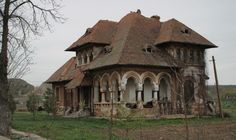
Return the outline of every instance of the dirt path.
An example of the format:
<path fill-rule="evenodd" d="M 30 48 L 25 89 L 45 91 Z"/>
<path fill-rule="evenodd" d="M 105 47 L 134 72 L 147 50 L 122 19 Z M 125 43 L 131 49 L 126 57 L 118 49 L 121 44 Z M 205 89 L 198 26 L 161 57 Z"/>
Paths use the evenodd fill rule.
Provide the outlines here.
<path fill-rule="evenodd" d="M 46 138 L 44 138 L 35 134 L 31 133 L 30 133 L 19 131 L 12 129 L 12 133 L 18 135 L 19 135 L 25 138 L 29 138 L 31 140 L 46 140 Z M 2 140 L 1 138 L 0 140 Z"/>

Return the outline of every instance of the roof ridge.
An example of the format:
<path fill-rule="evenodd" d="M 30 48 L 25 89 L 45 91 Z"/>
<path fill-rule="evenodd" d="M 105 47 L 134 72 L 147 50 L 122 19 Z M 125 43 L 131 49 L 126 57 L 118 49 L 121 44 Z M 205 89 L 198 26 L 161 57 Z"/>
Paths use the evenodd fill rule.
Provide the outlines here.
<path fill-rule="evenodd" d="M 127 43 L 128 38 L 130 35 L 131 30 L 134 25 L 133 23 L 137 21 L 138 20 L 131 20 L 131 24 L 130 22 L 129 27 L 126 35 L 125 33 L 125 37 L 126 36 L 124 40 L 123 39 L 124 45 L 121 46 L 123 47 L 121 53 L 119 54 L 118 63 L 118 65 L 121 61 L 121 58 L 124 51 L 124 49 Z M 132 12 L 128 14 L 132 15 L 130 14 L 132 14 L 136 16 L 136 12 Z M 138 17 L 134 18 L 137 19 L 137 18 Z"/>

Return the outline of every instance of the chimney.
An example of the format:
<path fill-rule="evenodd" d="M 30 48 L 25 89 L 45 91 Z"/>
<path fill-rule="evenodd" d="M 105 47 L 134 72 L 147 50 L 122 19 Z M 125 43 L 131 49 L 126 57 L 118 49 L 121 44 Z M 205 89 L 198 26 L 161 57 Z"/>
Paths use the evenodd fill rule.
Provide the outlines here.
<path fill-rule="evenodd" d="M 139 9 L 137 9 L 136 13 L 140 14 L 141 16 L 141 10 Z"/>

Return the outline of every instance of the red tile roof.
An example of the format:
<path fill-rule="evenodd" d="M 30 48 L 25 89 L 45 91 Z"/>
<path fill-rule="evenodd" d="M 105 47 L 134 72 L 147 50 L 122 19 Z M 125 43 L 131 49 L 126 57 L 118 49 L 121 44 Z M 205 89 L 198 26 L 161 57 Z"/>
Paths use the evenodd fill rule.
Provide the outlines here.
<path fill-rule="evenodd" d="M 68 81 L 72 79 L 73 79 L 75 71 L 76 71 L 75 67 L 76 61 L 75 62 L 75 57 L 73 57 L 70 59 L 62 66 L 45 82 L 49 83 L 56 82 Z"/>
<path fill-rule="evenodd" d="M 153 66 L 160 67 L 175 67 L 176 65 L 174 59 L 165 52 L 161 51 L 157 46 L 164 43 L 172 42 L 185 43 L 192 44 L 207 48 L 216 47 L 215 45 L 188 27 L 182 23 L 174 19 L 169 20 L 165 22 L 160 22 L 159 17 L 155 16 L 151 18 L 145 17 L 140 14 L 141 13 L 131 12 L 121 19 L 118 23 L 110 21 L 105 20 L 101 20 L 90 29 L 87 30 L 85 35 L 81 37 L 68 48 L 65 50 L 70 51 L 74 51 L 78 48 L 86 44 L 92 43 L 99 44 L 110 45 L 112 49 L 109 53 L 102 53 L 98 56 L 89 64 L 82 68 L 75 69 L 75 57 L 72 58 L 67 62 L 49 78 L 46 82 L 53 83 L 51 82 L 71 81 L 65 86 L 68 88 L 73 88 L 79 85 L 84 84 L 89 84 L 90 82 L 84 78 L 86 78 L 82 71 L 85 70 L 89 70 L 108 66 L 119 65 Z M 151 47 L 153 51 L 150 53 L 143 51 L 147 46 Z M 173 60 L 171 64 L 167 61 Z"/>
<path fill-rule="evenodd" d="M 116 27 L 117 23 L 112 21 L 104 20 L 100 20 L 99 22 L 95 24 L 92 28 L 88 28 L 86 31 L 86 33 L 75 42 L 68 48 L 67 47 L 66 51 L 73 51 L 83 45 L 89 43 L 106 44 L 110 44 L 113 33 L 115 33 L 116 29 Z"/>
<path fill-rule="evenodd" d="M 155 45 L 156 45 L 168 42 L 173 42 L 186 43 L 200 45 L 204 46 L 207 48 L 217 47 L 215 45 L 199 34 L 190 28 L 175 19 L 171 19 L 161 24 L 160 32 L 157 38 L 156 37 Z"/>

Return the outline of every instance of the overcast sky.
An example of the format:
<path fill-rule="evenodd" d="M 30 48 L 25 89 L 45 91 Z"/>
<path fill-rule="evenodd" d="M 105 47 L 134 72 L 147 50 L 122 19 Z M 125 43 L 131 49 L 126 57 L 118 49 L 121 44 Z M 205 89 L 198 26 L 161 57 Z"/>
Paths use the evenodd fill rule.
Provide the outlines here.
<path fill-rule="evenodd" d="M 235 57 L 236 45 L 236 0 L 98 0 L 63 0 L 62 3 L 63 7 L 60 12 L 68 19 L 64 24 L 54 24 L 53 33 L 45 31 L 42 37 L 38 37 L 36 40 L 32 40 L 31 44 L 34 48 L 33 63 L 30 73 L 29 73 L 22 78 L 35 86 L 39 86 L 43 82 L 71 57 L 76 54 L 72 52 L 65 52 L 64 50 L 68 47 L 82 35 L 83 35 L 87 28 L 92 26 L 97 23 L 98 20 L 105 19 L 115 21 L 119 21 L 120 19 L 131 11 L 141 10 L 142 15 L 149 17 L 153 15 L 158 15 L 161 17 L 161 21 L 165 21 L 169 19 L 174 18 L 178 20 L 199 33 L 206 38 L 218 46 L 219 48 L 208 50 L 208 61 L 213 54 L 216 60 L 219 80 L 219 84 L 236 84 L 236 61 Z M 210 84 L 214 84 L 214 80 L 211 61 L 208 65 L 210 79 L 208 83 Z"/>

